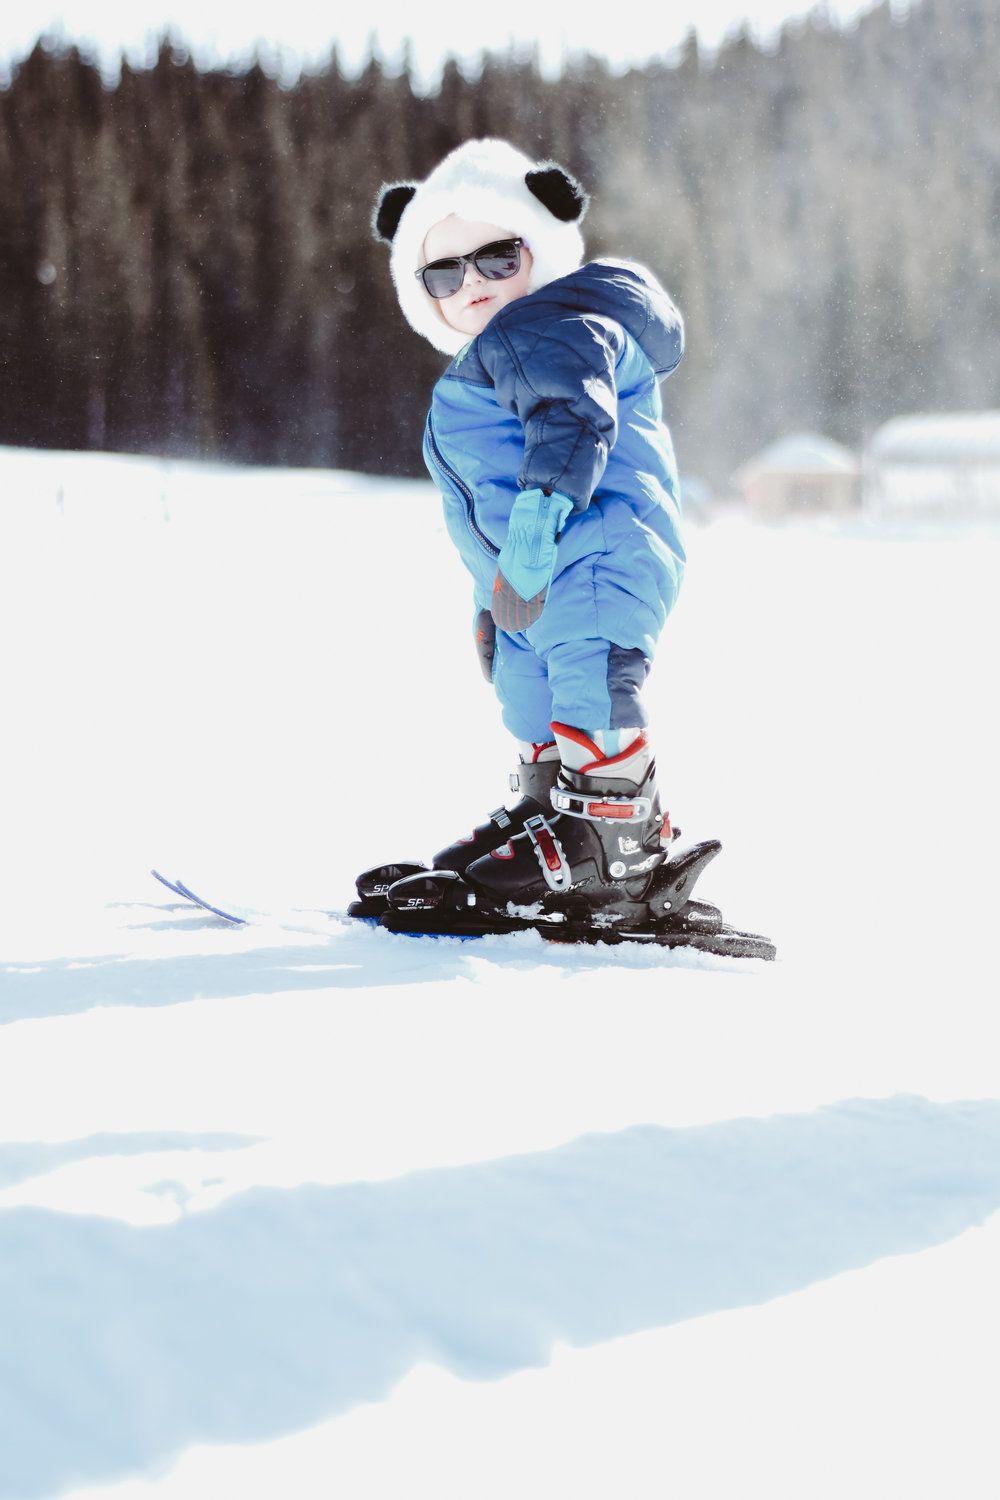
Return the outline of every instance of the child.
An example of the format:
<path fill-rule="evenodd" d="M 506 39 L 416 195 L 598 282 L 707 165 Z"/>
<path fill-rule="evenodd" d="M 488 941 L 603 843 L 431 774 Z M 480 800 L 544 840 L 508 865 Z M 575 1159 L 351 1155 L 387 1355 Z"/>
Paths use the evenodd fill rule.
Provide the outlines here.
<path fill-rule="evenodd" d="M 681 316 L 652 273 L 632 261 L 604 258 L 584 264 L 580 228 L 589 196 L 570 174 L 553 162 L 536 164 L 504 140 L 470 139 L 446 156 L 424 181 L 383 184 L 371 216 L 373 235 L 391 246 L 390 270 L 403 313 L 412 327 L 452 360 L 434 389 L 424 433 L 424 460 L 443 496 L 447 528 L 474 580 L 475 636 L 483 670 L 496 689 L 505 725 L 519 743 L 519 765 L 510 785 L 522 795 L 514 808 L 499 807 L 473 834 L 437 854 L 434 868 L 458 871 L 475 890 L 502 907 L 571 889 L 604 906 L 663 861 L 674 832 L 661 806 L 641 689 L 683 573 L 677 473 L 670 435 L 662 420 L 658 379 L 676 368 L 684 352 Z"/>

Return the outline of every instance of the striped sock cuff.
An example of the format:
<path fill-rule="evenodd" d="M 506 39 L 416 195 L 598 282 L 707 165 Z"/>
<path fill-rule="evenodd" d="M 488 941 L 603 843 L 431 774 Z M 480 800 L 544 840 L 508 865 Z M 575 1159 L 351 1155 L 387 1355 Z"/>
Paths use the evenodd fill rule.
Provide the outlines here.
<path fill-rule="evenodd" d="M 638 782 L 642 780 L 652 755 L 645 732 L 641 727 L 587 731 L 555 721 L 552 726 L 562 763 L 569 769 L 585 773 L 607 772 L 612 778 Z"/>

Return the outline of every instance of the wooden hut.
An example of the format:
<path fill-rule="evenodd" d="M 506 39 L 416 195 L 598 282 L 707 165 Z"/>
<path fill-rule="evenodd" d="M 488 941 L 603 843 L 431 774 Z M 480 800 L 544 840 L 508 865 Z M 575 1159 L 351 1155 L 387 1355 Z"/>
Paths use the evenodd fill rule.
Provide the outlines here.
<path fill-rule="evenodd" d="M 738 470 L 734 480 L 752 515 L 764 519 L 806 512 L 841 513 L 856 509 L 859 503 L 858 480 L 860 465 L 851 450 L 818 434 L 801 433 L 786 437 L 770 445 Z"/>

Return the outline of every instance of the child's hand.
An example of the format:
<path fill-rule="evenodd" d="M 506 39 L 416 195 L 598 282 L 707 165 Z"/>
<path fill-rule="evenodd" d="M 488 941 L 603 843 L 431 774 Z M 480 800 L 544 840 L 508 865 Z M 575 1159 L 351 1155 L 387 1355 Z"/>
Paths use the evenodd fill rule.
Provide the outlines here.
<path fill-rule="evenodd" d="M 511 632 L 525 629 L 540 616 L 544 607 L 556 560 L 556 541 L 563 522 L 573 508 L 572 500 L 554 491 L 548 494 L 539 487 L 522 491 L 514 502 L 507 537 L 499 556 L 491 603 L 491 613 L 497 626 Z"/>

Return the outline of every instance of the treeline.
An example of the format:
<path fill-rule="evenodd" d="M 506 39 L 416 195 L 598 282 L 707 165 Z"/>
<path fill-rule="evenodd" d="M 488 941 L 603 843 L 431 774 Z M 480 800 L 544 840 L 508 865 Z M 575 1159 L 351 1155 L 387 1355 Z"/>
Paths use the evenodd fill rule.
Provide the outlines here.
<path fill-rule="evenodd" d="M 593 194 L 583 227 L 588 256 L 620 254 L 648 263 L 674 295 L 687 320 L 688 357 L 663 392 L 683 468 L 718 480 L 770 438 L 807 426 L 856 446 L 887 416 L 914 410 L 981 408 L 1000 402 L 1000 134 L 996 116 L 1000 15 L 995 0 L 923 0 L 904 15 L 883 3 L 850 28 L 816 17 L 787 26 L 767 49 L 741 33 L 708 58 L 691 38 L 679 56 L 616 75 L 592 56 L 545 80 L 533 56 L 484 54 L 476 78 L 447 61 L 436 93 L 419 94 L 408 62 L 391 74 L 373 54 L 361 76 L 346 77 L 336 58 L 289 87 L 262 68 L 202 71 L 165 40 L 151 68 L 124 66 L 113 87 L 78 49 L 38 44 L 0 93 L 0 442 L 421 473 L 420 430 L 431 387 L 445 360 L 405 325 L 388 276 L 388 252 L 370 238 L 369 213 L 380 181 L 423 177 L 450 148 L 473 135 L 504 135 L 531 156 L 560 159 Z"/>

